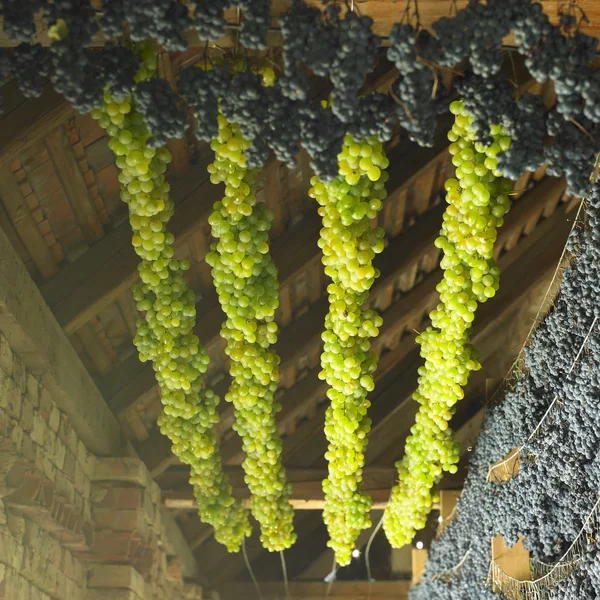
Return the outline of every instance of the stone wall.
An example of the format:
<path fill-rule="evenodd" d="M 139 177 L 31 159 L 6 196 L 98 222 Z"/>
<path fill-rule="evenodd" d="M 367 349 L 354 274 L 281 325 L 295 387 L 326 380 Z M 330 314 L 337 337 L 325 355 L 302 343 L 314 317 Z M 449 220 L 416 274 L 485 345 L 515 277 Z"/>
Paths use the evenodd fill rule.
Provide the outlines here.
<path fill-rule="evenodd" d="M 6 338 L 0 333 L 0 600 L 200 600 L 201 588 L 183 582 L 183 569 L 170 544 L 160 514 L 160 490 L 141 461 L 136 457 L 105 458 L 92 455 L 79 437 L 68 416 L 60 410 L 50 391 L 41 383 L 44 378 L 29 371 L 22 360 L 11 348 Z"/>

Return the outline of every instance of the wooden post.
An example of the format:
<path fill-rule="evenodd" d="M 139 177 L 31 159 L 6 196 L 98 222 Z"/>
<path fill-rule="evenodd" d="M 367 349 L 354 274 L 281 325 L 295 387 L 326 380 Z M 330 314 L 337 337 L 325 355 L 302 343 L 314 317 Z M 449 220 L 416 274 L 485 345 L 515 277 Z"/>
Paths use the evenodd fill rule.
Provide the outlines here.
<path fill-rule="evenodd" d="M 412 584 L 414 585 L 420 582 L 421 580 L 427 558 L 428 553 L 427 549 L 419 549 L 412 547 Z"/>
<path fill-rule="evenodd" d="M 504 543 L 503 535 L 499 535 L 492 539 L 492 561 L 507 575 L 520 581 L 528 581 L 531 577 L 529 552 L 525 548 L 523 544 L 523 538 L 519 536 L 519 541 L 511 548 L 507 548 Z M 495 585 L 493 591 L 498 591 Z"/>
<path fill-rule="evenodd" d="M 452 517 L 457 504 L 458 498 L 462 495 L 462 490 L 442 490 L 439 492 L 440 498 L 440 516 L 444 521 Z"/>

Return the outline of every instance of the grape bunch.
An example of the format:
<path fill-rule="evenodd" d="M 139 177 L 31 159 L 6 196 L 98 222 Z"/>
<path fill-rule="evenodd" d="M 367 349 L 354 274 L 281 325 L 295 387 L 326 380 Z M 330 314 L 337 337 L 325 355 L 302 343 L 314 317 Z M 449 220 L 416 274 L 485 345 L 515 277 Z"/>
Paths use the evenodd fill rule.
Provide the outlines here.
<path fill-rule="evenodd" d="M 233 77 L 227 94 L 221 97 L 220 110 L 229 121 L 238 125 L 245 139 L 252 143 L 245 153 L 249 167 L 260 167 L 267 161 L 269 147 L 278 159 L 291 167 L 295 166 L 300 130 L 300 125 L 296 116 L 296 107 L 293 101 L 285 96 L 276 81 L 274 71 L 269 67 L 256 68 L 246 64 L 242 72 Z"/>
<path fill-rule="evenodd" d="M 277 269 L 271 259 L 268 236 L 273 216 L 264 203 L 258 203 L 255 196 L 257 170 L 249 167 L 246 155 L 251 143 L 242 135 L 241 128 L 220 114 L 218 118 L 218 136 L 210 143 L 216 158 L 208 168 L 212 183 L 225 183 L 224 199 L 215 203 L 209 221 L 215 241 L 207 257 L 221 306 L 227 318 L 220 332 L 227 343 L 226 352 L 230 359 L 230 373 L 233 380 L 225 399 L 235 406 L 235 430 L 241 437 L 246 458 L 243 463 L 245 479 L 251 493 L 251 510 L 261 527 L 261 542 L 269 551 L 280 551 L 290 547 L 296 538 L 293 528 L 293 509 L 288 500 L 291 489 L 281 462 L 282 444 L 277 429 L 276 414 L 281 408 L 274 397 L 279 381 L 279 356 L 271 349 L 277 340 L 277 327 L 274 318 L 278 303 L 278 286 Z"/>
<path fill-rule="evenodd" d="M 21 91 L 25 97 L 39 97 L 41 94 L 49 73 L 50 63 L 50 57 L 48 49 L 38 44 L 21 43 L 13 50 L 11 64 L 11 68 L 17 82 Z"/>
<path fill-rule="evenodd" d="M 445 187 L 448 206 L 444 214 L 442 229 L 434 244 L 444 252 L 441 264 L 445 276 L 436 288 L 440 294 L 440 304 L 430 313 L 431 325 L 417 337 L 425 364 L 419 368 L 418 387 L 412 398 L 421 404 L 407 441 L 403 459 L 396 464 L 400 477 L 384 515 L 384 529 L 393 547 L 400 547 L 410 542 L 417 531 L 424 528 L 435 499 L 432 490 L 445 472 L 456 473 L 460 454 L 454 435 L 448 424 L 454 413 L 456 403 L 465 396 L 463 391 L 471 372 L 480 368 L 475 351 L 469 342 L 470 331 L 478 305 L 494 296 L 499 286 L 499 270 L 494 261 L 493 253 L 498 227 L 502 226 L 505 214 L 509 210 L 511 183 L 500 177 L 496 156 L 502 149 L 507 150 L 511 142 L 500 125 L 491 125 L 490 132 L 493 142 L 489 147 L 477 142 L 472 118 L 461 101 L 454 101 L 450 108 L 456 119 L 448 136 L 457 176 L 446 181 Z"/>
<path fill-rule="evenodd" d="M 209 142 L 218 135 L 218 126 L 217 119 L 219 112 L 219 98 L 225 95 L 227 82 L 230 77 L 229 69 L 224 65 L 207 64 L 199 67 L 189 67 L 181 71 L 178 86 L 179 91 L 186 99 L 193 111 L 195 124 L 195 134 L 198 140 Z"/>
<path fill-rule="evenodd" d="M 161 392 L 161 398 L 164 408 L 158 422 L 162 433 L 168 436 L 172 443 L 172 451 L 191 469 L 190 479 L 198 505 L 200 519 L 214 526 L 216 539 L 232 551 L 239 550 L 243 538 L 251 533 L 248 515 L 239 501 L 234 498 L 221 464 L 218 441 L 213 427 L 218 421 L 217 405 L 220 399 L 211 391 L 203 389 L 203 375 L 207 369 L 209 359 L 207 351 L 193 332 L 196 316 L 194 292 L 186 285 L 183 274 L 189 267 L 189 261 L 175 259 L 174 235 L 166 228 L 175 208 L 164 175 L 171 157 L 166 148 L 155 148 L 149 145 L 150 132 L 132 97 L 115 98 L 107 88 L 100 107 L 93 110 L 92 115 L 109 134 L 109 146 L 115 155 L 121 186 L 121 198 L 129 207 L 129 220 L 133 233 L 132 244 L 141 261 L 138 267 L 141 283 L 133 287 L 133 295 L 141 318 L 136 322 L 137 332 L 134 340 L 141 361 L 151 361 Z M 154 61 L 145 61 L 144 69 L 151 75 Z"/>
<path fill-rule="evenodd" d="M 22 42 L 30 42 L 36 32 L 34 17 L 37 14 L 48 5 L 47 0 L 3 0 L 2 5 L 3 29 L 4 33 L 12 40 Z"/>
<path fill-rule="evenodd" d="M 370 404 L 366 395 L 374 389 L 373 374 L 377 365 L 377 356 L 371 348 L 370 338 L 377 337 L 383 320 L 374 310 L 366 308 L 368 293 L 378 273 L 372 262 L 374 257 L 383 250 L 383 229 L 370 227 L 370 220 L 376 217 L 386 196 L 385 183 L 388 177 L 385 170 L 389 164 L 381 143 L 373 137 L 357 141 L 347 134 L 339 160 L 339 175 L 330 183 L 323 183 L 313 176 L 309 195 L 318 201 L 323 224 L 319 241 L 326 273 L 332 281 L 328 288 L 329 311 L 325 319 L 324 346 L 321 358 L 322 370 L 318 376 L 328 383 L 327 397 L 330 401 L 325 418 L 325 432 L 329 445 L 325 456 L 329 464 L 329 474 L 323 485 L 325 496 L 324 518 L 330 537 L 328 544 L 334 550 L 337 562 L 341 565 L 349 564 L 356 539 L 362 530 L 370 526 L 371 499 L 360 490 L 366 444 L 371 422 L 367 414 Z"/>
<path fill-rule="evenodd" d="M 183 139 L 187 125 L 186 111 L 180 105 L 179 97 L 173 90 L 167 80 L 154 78 L 138 83 L 133 94 L 138 109 L 144 116 L 147 127 L 152 134 L 152 138 L 148 142 L 151 147 L 158 148 L 165 145 L 168 138 Z"/>
<path fill-rule="evenodd" d="M 437 124 L 437 116 L 447 111 L 447 94 L 443 85 L 437 83 L 435 72 L 428 65 L 418 61 L 418 40 L 426 39 L 426 34 L 418 36 L 416 30 L 409 24 L 395 24 L 390 35 L 390 46 L 387 53 L 389 60 L 393 62 L 401 74 L 394 83 L 392 89 L 399 101 L 396 107 L 396 111 L 400 124 L 408 131 L 410 139 L 424 146 L 432 146 Z"/>
<path fill-rule="evenodd" d="M 595 184 L 588 194 L 585 219 L 571 234 L 568 244 L 571 259 L 563 277 L 559 293 L 550 312 L 539 325 L 523 349 L 523 367 L 515 375 L 515 380 L 502 395 L 500 402 L 489 408 L 470 461 L 470 468 L 457 509 L 457 516 L 438 541 L 432 543 L 422 582 L 411 590 L 411 600 L 423 600 L 433 597 L 448 600 L 488 598 L 491 591 L 486 584 L 491 558 L 490 539 L 500 533 L 509 547 L 521 536 L 533 559 L 552 566 L 561 563 L 552 576 L 537 583 L 539 597 L 566 600 L 591 600 L 600 594 L 600 573 L 596 540 L 599 515 L 597 505 L 600 482 L 600 463 L 598 423 L 600 388 L 598 369 L 600 350 L 598 285 L 600 271 L 600 188 Z M 522 451 L 518 475 L 501 484 L 488 481 L 488 469 L 512 449 L 524 444 L 527 450 Z M 468 555 L 460 571 L 446 580 L 439 576 L 458 563 L 468 550 Z M 577 539 L 576 555 L 566 553 Z"/>

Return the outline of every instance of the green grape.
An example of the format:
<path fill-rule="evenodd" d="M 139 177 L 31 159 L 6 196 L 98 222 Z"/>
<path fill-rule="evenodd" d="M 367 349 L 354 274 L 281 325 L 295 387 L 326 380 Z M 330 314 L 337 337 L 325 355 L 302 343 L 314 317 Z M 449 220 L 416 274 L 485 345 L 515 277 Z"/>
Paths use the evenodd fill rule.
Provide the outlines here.
<path fill-rule="evenodd" d="M 203 389 L 203 375 L 207 370 L 209 359 L 207 351 L 193 332 L 196 320 L 194 292 L 187 287 L 183 274 L 189 267 L 189 261 L 174 259 L 174 236 L 166 229 L 174 207 L 163 174 L 172 158 L 166 148 L 154 149 L 146 145 L 149 134 L 141 114 L 136 111 L 132 97 L 116 100 L 107 89 L 101 106 L 91 113 L 110 136 L 109 146 L 116 156 L 117 165 L 120 170 L 121 198 L 128 204 L 133 246 L 141 261 L 138 267 L 140 282 L 132 290 L 138 311 L 142 313 L 136 324 L 137 332 L 134 341 L 141 361 L 151 361 L 161 392 L 163 411 L 158 421 L 161 432 L 171 440 L 173 453 L 189 466 L 200 518 L 214 527 L 216 539 L 232 551 L 238 551 L 244 537 L 251 534 L 248 512 L 233 495 L 222 466 L 217 437 L 213 428 L 218 421 L 217 405 L 220 399 L 211 391 Z M 143 78 L 152 75 L 156 68 L 155 54 L 145 53 Z"/>
<path fill-rule="evenodd" d="M 269 551 L 279 551 L 290 547 L 296 538 L 293 528 L 293 510 L 289 500 L 291 489 L 281 462 L 282 445 L 276 426 L 277 404 L 274 397 L 279 381 L 279 356 L 270 349 L 277 340 L 277 328 L 274 319 L 278 303 L 278 284 L 277 271 L 269 253 L 268 234 L 273 217 L 263 203 L 257 203 L 255 192 L 257 169 L 247 169 L 245 152 L 251 145 L 241 134 L 239 126 L 228 122 L 222 114 L 218 116 L 219 135 L 210 143 L 216 158 L 208 168 L 212 183 L 225 183 L 225 193 L 221 201 L 215 203 L 209 221 L 214 240 L 207 258 L 220 302 L 226 317 L 221 330 L 222 337 L 227 341 L 226 352 L 230 358 L 230 372 L 233 380 L 225 399 L 235 406 L 234 430 L 241 436 L 246 457 L 243 463 L 245 479 L 251 493 L 251 510 L 261 527 L 261 541 Z"/>
<path fill-rule="evenodd" d="M 365 308 L 369 290 L 378 274 L 372 263 L 374 257 L 383 250 L 383 229 L 371 229 L 369 221 L 376 217 L 386 196 L 385 186 L 388 176 L 385 170 L 389 163 L 381 144 L 374 138 L 357 142 L 347 134 L 339 157 L 339 175 L 332 183 L 323 183 L 313 176 L 309 195 L 318 201 L 323 226 L 319 240 L 325 272 L 333 281 L 328 287 L 329 308 L 322 337 L 324 344 L 321 360 L 322 370 L 318 376 L 329 384 L 327 394 L 330 401 L 325 418 L 325 432 L 329 445 L 325 456 L 329 464 L 328 478 L 323 482 L 325 498 L 324 518 L 330 537 L 328 544 L 334 550 L 338 564 L 348 565 L 355 541 L 362 530 L 370 526 L 371 498 L 360 491 L 367 438 L 371 423 L 366 413 L 370 405 L 366 395 L 374 389 L 373 375 L 377 364 L 376 354 L 370 349 L 370 339 L 377 336 L 383 319 L 373 311 Z"/>
<path fill-rule="evenodd" d="M 411 542 L 417 530 L 424 528 L 429 513 L 436 499 L 433 489 L 445 472 L 456 473 L 460 455 L 459 448 L 449 424 L 457 403 L 462 397 L 471 372 L 480 368 L 475 350 L 469 341 L 471 327 L 478 305 L 494 296 L 499 286 L 499 270 L 494 261 L 493 252 L 498 229 L 503 223 L 503 217 L 510 208 L 511 182 L 503 178 L 496 169 L 495 155 L 510 143 L 501 126 L 493 125 L 489 129 L 494 142 L 488 147 L 477 142 L 471 116 L 465 111 L 462 101 L 455 101 L 449 106 L 456 120 L 448 136 L 456 177 L 448 179 L 445 184 L 447 206 L 440 234 L 434 245 L 444 253 L 440 264 L 445 274 L 437 287 L 441 301 L 430 314 L 431 326 L 417 337 L 425 364 L 419 368 L 418 388 L 413 395 L 420 407 L 406 443 L 404 457 L 396 463 L 399 479 L 384 515 L 384 529 L 392 546 L 400 547 Z"/>

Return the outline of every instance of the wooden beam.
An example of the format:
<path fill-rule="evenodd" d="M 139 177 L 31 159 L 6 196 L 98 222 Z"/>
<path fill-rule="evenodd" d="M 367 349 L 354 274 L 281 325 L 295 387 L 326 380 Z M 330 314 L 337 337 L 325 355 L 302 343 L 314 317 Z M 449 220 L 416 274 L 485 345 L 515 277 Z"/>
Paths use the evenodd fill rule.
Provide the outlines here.
<path fill-rule="evenodd" d="M 273 243 L 272 253 L 276 260 L 279 272 L 280 287 L 283 287 L 292 281 L 298 274 L 319 261 L 321 255 L 317 243 L 321 226 L 319 216 L 312 212 L 298 226 L 287 231 Z M 439 129 L 434 147 L 429 149 L 418 148 L 407 140 L 403 141 L 390 152 L 390 177 L 387 185 L 390 195 L 409 186 L 435 161 L 444 156 L 447 142 L 445 131 L 449 121 L 446 117 Z M 116 412 L 124 410 L 155 385 L 153 368 L 149 365 L 143 369 L 123 387 L 115 393 L 109 403 Z M 213 304 L 209 307 L 204 303 L 201 307 L 197 306 L 198 321 L 195 330 L 202 342 L 209 345 L 218 339 L 224 316 L 215 296 Z M 320 304 L 319 317 L 314 317 L 321 328 L 327 304 Z M 393 263 L 394 258 L 388 252 L 388 260 L 380 265 L 389 275 L 392 271 L 387 267 Z M 294 359 L 293 353 L 296 348 L 293 340 L 285 345 L 290 352 L 290 360 Z M 292 338 L 299 331 L 304 334 L 301 327 L 295 326 L 291 331 Z M 125 286 L 122 281 L 120 288 L 128 287 L 135 278 L 137 270 Z M 88 318 L 98 307 L 85 310 L 85 317 Z M 415 234 L 412 239 L 415 244 L 422 244 L 422 240 Z M 174 212 L 176 216 L 183 211 L 183 205 Z M 412 252 L 408 246 L 403 245 L 404 252 Z M 279 345 L 280 351 L 284 342 L 280 341 Z M 210 209 L 215 199 L 211 198 Z M 113 277 L 113 283 L 118 282 L 117 278 Z"/>
<path fill-rule="evenodd" d="M 379 35 L 387 39 L 393 25 L 400 20 L 401 13 L 396 3 L 389 0 L 363 0 L 359 2 L 361 14 L 370 16 L 374 20 L 373 30 Z M 443 16 L 448 16 L 448 8 L 446 0 L 419 0 L 419 11 L 420 23 L 424 28 L 429 28 L 433 22 Z M 280 45 L 282 40 L 281 35 L 276 24 L 276 18 L 289 9 L 290 0 L 273 0 L 271 4 L 271 12 L 274 27 L 270 31 L 267 37 L 268 46 Z M 589 2 L 584 5 L 588 20 L 581 22 L 581 29 L 587 34 L 600 37 L 600 7 L 594 2 Z M 552 22 L 557 23 L 559 18 L 555 0 L 538 0 Z M 36 19 L 37 29 L 36 42 L 47 45 L 52 42 L 47 34 L 47 30 L 38 15 Z M 206 42 L 198 38 L 197 34 L 191 30 L 183 34 L 190 47 L 204 48 Z M 235 45 L 235 36 L 228 32 L 216 42 L 216 47 L 225 47 Z M 0 47 L 11 47 L 17 44 L 2 31 L 0 20 Z M 225 12 L 225 18 L 233 27 L 240 21 L 235 9 L 230 9 Z M 102 35 L 97 35 L 92 42 L 91 46 L 102 46 L 105 41 Z M 310 5 L 322 6 L 321 0 L 307 0 Z M 466 5 L 466 0 L 457 0 L 456 7 L 460 9 Z M 99 2 L 92 0 L 92 5 L 98 6 Z M 507 38 L 506 42 L 511 42 L 511 38 Z"/>
<path fill-rule="evenodd" d="M 75 331 L 104 308 L 113 302 L 136 281 L 138 275 L 137 266 L 140 261 L 131 244 L 131 229 L 127 219 L 104 237 L 77 260 L 63 268 L 58 275 L 41 287 L 41 291 L 62 327 L 68 334 Z M 212 209 L 213 203 L 221 197 L 222 186 L 206 185 L 206 178 L 200 178 L 195 171 L 173 187 L 173 198 L 177 207 L 169 225 L 179 244 L 183 243 L 195 230 L 199 223 L 204 221 Z"/>
<path fill-rule="evenodd" d="M 197 511 L 197 505 L 192 492 L 173 492 L 168 495 L 164 502 L 164 507 L 167 509 L 185 511 Z M 294 498 L 293 494 L 289 499 L 289 503 L 296 511 L 323 511 L 325 504 L 324 498 L 308 499 L 310 500 Z M 382 510 L 387 506 L 390 491 L 389 490 L 372 490 L 370 493 L 372 500 L 372 506 L 373 510 Z M 251 508 L 251 502 L 249 497 L 242 500 L 242 505 L 246 508 Z"/>
<path fill-rule="evenodd" d="M 11 163 L 20 154 L 47 136 L 52 130 L 75 114 L 74 108 L 52 89 L 51 84 L 47 84 L 44 88 L 40 97 L 26 100 L 23 96 L 23 102 L 0 119 L 0 166 Z M 16 82 L 11 82 L 6 86 L 16 86 Z"/>
<path fill-rule="evenodd" d="M 411 580 L 412 585 L 418 584 L 421 580 L 428 554 L 428 550 L 424 548 L 420 549 L 416 548 L 412 548 L 412 582 Z"/>
<path fill-rule="evenodd" d="M 58 264 L 34 221 L 26 204 L 17 180 L 7 164 L 0 166 L 0 199 L 13 226 L 22 242 L 42 276 L 47 279 L 58 273 Z"/>
<path fill-rule="evenodd" d="M 206 578 L 201 571 L 199 565 L 194 556 L 181 530 L 172 514 L 165 509 L 161 509 L 160 512 L 161 521 L 166 531 L 168 541 L 172 545 L 175 552 L 182 563 L 184 577 L 188 580 L 192 580 L 207 587 L 207 582 Z"/>
<path fill-rule="evenodd" d="M 523 537 L 519 536 L 517 543 L 509 547 L 505 545 L 503 536 L 499 534 L 491 540 L 491 547 L 492 565 L 498 568 L 504 573 L 510 577 L 519 581 L 529 581 L 532 577 L 530 555 L 523 543 Z M 492 586 L 494 591 L 501 591 L 502 587 L 500 582 L 492 581 Z M 492 570 L 492 579 L 494 574 L 494 570 Z"/>
<path fill-rule="evenodd" d="M 331 587 L 329 594 L 327 594 L 328 584 L 324 582 L 289 582 L 289 596 L 294 600 L 322 600 L 327 597 L 337 600 L 363 600 L 368 597 L 374 600 L 407 600 L 410 586 L 410 582 L 400 581 L 376 581 L 372 582 L 348 581 L 336 581 Z M 258 598 L 257 593 L 252 583 L 229 583 L 218 586 L 217 590 L 220 595 L 221 600 L 254 600 Z M 287 598 L 283 582 L 260 582 L 261 592 L 265 598 Z"/>
<path fill-rule="evenodd" d="M 292 485 L 292 494 L 290 500 L 293 506 L 301 510 L 322 510 L 324 502 L 322 483 L 327 476 L 327 469 L 313 468 L 309 469 L 287 469 L 288 480 Z M 363 478 L 363 489 L 371 495 L 376 505 L 381 505 L 386 503 L 389 497 L 389 493 L 396 480 L 396 470 L 392 468 L 369 468 L 364 471 Z M 163 503 L 168 508 L 191 510 L 196 510 L 196 503 L 192 490 L 189 485 L 179 485 L 174 489 L 165 489 L 165 480 L 161 481 Z M 240 466 L 226 469 L 230 484 L 236 497 L 249 500 L 250 494 L 244 480 L 244 471 Z M 189 474 L 182 471 L 181 479 L 184 483 Z M 373 510 L 378 509 L 375 505 Z"/>
<path fill-rule="evenodd" d="M 52 133 L 45 138 L 45 144 L 55 169 L 84 237 L 88 243 L 93 244 L 105 235 L 96 210 L 91 198 L 80 168 L 74 155 L 72 147 L 68 140 L 64 127 L 58 126 Z"/>

